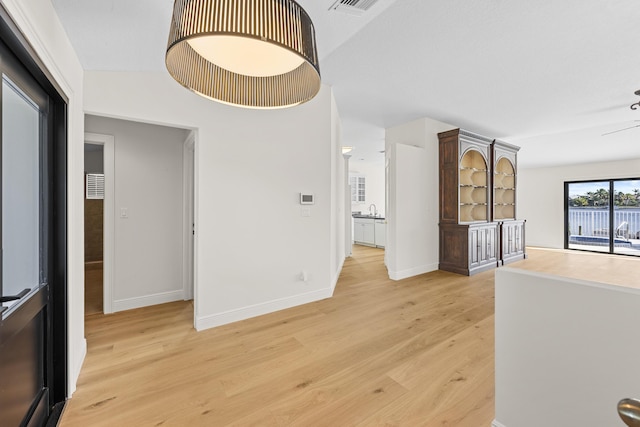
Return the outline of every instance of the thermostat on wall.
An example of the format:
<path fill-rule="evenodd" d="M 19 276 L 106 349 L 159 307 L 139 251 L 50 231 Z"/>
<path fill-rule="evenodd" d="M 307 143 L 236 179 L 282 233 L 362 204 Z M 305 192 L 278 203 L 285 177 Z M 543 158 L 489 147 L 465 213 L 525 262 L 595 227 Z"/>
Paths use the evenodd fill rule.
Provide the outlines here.
<path fill-rule="evenodd" d="M 314 204 L 314 195 L 312 194 L 308 194 L 300 193 L 300 204 L 305 205 L 307 205 Z"/>

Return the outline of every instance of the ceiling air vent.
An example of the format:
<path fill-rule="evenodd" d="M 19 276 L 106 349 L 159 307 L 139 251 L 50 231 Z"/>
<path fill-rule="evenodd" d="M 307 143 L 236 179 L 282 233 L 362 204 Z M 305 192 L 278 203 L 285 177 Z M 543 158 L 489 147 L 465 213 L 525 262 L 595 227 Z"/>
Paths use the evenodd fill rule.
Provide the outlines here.
<path fill-rule="evenodd" d="M 366 12 L 369 8 L 375 4 L 379 0 L 338 0 L 331 6 L 330 10 L 338 11 L 357 16 L 360 16 Z"/>

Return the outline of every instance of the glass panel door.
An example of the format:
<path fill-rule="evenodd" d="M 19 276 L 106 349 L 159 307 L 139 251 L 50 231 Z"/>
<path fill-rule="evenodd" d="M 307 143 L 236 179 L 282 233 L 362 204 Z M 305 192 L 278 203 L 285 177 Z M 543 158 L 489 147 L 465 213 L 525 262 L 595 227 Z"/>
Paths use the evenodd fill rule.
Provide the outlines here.
<path fill-rule="evenodd" d="M 568 198 L 568 221 L 567 225 L 568 243 L 568 248 L 602 252 L 609 252 L 610 244 L 610 200 L 609 181 L 595 181 L 593 182 L 567 183 L 567 192 Z"/>
<path fill-rule="evenodd" d="M 2 248 L 0 255 L 0 425 L 39 427 L 56 424 L 67 398 L 67 191 L 67 132 L 66 127 L 67 107 L 65 99 L 25 39 L 17 32 L 4 8 L 0 5 L 0 154 L 0 241 Z"/>
<path fill-rule="evenodd" d="M 614 219 L 613 223 L 614 233 L 614 253 L 640 256 L 640 180 L 616 180 L 613 182 L 614 190 Z"/>
<path fill-rule="evenodd" d="M 3 83 L 0 87 L 1 125 L 0 143 L 1 147 L 1 237 L 2 247 L 0 288 L 0 426 L 44 426 L 51 413 L 52 403 L 53 366 L 51 332 L 52 309 L 50 288 L 47 282 L 47 272 L 52 251 L 50 247 L 51 195 L 52 163 L 47 146 L 52 144 L 47 124 L 50 117 L 49 98 L 41 87 L 0 43 L 0 68 Z"/>
<path fill-rule="evenodd" d="M 40 256 L 40 237 L 41 233 L 40 216 L 40 154 L 41 124 L 39 108 L 32 100 L 4 75 L 2 85 L 2 280 L 2 296 L 19 295 L 26 290 L 30 291 L 38 287 L 42 280 Z M 3 302 L 5 307 L 9 307 L 20 300 Z"/>

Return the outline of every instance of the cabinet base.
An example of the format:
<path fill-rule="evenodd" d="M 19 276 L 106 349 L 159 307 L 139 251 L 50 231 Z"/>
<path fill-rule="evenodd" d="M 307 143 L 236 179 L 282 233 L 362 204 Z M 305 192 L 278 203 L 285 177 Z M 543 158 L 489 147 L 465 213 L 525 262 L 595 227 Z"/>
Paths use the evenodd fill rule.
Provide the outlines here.
<path fill-rule="evenodd" d="M 455 265 L 439 263 L 438 267 L 440 271 L 441 270 L 459 274 L 469 276 L 482 272 L 494 269 L 498 267 L 498 263 L 491 263 L 469 269 L 470 268 L 462 268 Z"/>
<path fill-rule="evenodd" d="M 526 253 L 522 253 L 516 255 L 505 258 L 500 261 L 500 265 L 505 265 L 518 261 L 526 259 L 527 257 Z"/>

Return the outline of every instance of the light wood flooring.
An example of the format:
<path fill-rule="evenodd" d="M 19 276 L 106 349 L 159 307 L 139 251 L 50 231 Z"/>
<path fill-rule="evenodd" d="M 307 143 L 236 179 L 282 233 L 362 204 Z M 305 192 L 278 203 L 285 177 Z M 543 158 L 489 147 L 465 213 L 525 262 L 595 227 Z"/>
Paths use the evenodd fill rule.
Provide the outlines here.
<path fill-rule="evenodd" d="M 588 281 L 597 282 L 613 285 L 640 289 L 640 256 L 626 256 L 570 250 L 554 249 L 527 248 L 529 259 L 508 265 L 522 269 Z"/>
<path fill-rule="evenodd" d="M 494 271 L 469 277 L 438 271 L 399 281 L 389 280 L 383 263 L 383 250 L 354 246 L 354 257 L 347 259 L 333 298 L 200 332 L 194 331 L 192 302 L 178 302 L 108 315 L 97 314 L 86 316 L 87 355 L 76 390 L 62 417 L 61 427 L 138 426 L 428 426 L 489 427 L 494 415 Z"/>
<path fill-rule="evenodd" d="M 103 266 L 102 262 L 90 262 L 85 264 L 85 315 L 100 313 L 103 313 Z"/>

